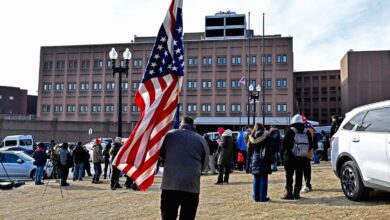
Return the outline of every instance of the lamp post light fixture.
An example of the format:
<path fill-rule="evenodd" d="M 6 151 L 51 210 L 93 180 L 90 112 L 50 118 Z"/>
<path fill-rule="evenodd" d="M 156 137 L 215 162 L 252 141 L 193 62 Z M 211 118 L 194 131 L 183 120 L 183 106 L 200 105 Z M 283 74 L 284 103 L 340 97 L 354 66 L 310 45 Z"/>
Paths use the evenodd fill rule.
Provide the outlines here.
<path fill-rule="evenodd" d="M 127 79 L 128 75 L 129 65 L 129 61 L 131 58 L 131 53 L 127 47 L 123 53 L 123 57 L 125 61 L 125 63 L 124 67 L 120 66 L 116 68 L 116 59 L 118 58 L 118 54 L 113 47 L 109 53 L 109 56 L 112 61 L 113 76 L 114 78 L 116 73 L 120 74 L 119 75 L 118 98 L 118 131 L 117 135 L 118 137 L 122 137 L 122 74 L 125 74 Z"/>
<path fill-rule="evenodd" d="M 257 94 L 255 93 L 254 92 L 254 88 L 252 84 L 251 84 L 248 89 L 249 89 L 250 95 L 250 99 L 253 100 L 254 107 L 253 118 L 253 125 L 255 124 L 256 108 L 256 100 L 259 100 L 261 88 L 262 87 L 258 84 L 256 87 Z"/>

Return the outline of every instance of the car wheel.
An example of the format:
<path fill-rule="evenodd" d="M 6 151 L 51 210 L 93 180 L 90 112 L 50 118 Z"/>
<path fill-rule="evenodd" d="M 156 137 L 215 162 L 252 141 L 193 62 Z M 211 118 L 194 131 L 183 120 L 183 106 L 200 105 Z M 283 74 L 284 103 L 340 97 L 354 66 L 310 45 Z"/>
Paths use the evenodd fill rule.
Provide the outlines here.
<path fill-rule="evenodd" d="M 346 161 L 342 166 L 340 172 L 340 180 L 342 189 L 344 193 L 347 198 L 353 201 L 359 201 L 363 200 L 368 197 L 369 192 L 368 188 L 366 188 L 363 184 L 362 180 L 355 164 L 353 161 Z"/>
<path fill-rule="evenodd" d="M 34 182 L 35 180 L 35 176 L 36 170 L 35 169 L 31 171 L 30 177 L 31 177 Z"/>

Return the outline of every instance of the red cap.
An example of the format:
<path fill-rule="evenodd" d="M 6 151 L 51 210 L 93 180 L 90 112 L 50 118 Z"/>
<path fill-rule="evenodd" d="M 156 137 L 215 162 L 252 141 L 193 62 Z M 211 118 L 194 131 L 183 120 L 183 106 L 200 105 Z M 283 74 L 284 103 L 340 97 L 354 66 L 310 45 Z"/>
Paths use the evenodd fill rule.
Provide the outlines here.
<path fill-rule="evenodd" d="M 100 139 L 98 138 L 96 138 L 95 141 L 96 144 L 100 144 Z"/>
<path fill-rule="evenodd" d="M 307 120 L 306 116 L 305 115 L 301 115 L 303 122 L 306 122 Z"/>

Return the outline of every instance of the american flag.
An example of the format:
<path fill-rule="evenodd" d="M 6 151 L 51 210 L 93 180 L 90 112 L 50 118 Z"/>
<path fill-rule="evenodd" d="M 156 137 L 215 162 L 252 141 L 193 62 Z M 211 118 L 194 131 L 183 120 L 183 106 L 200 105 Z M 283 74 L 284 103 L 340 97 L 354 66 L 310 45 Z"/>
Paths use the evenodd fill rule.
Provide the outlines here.
<path fill-rule="evenodd" d="M 116 167 L 134 180 L 143 192 L 153 183 L 156 166 L 161 146 L 165 136 L 171 127 L 178 104 L 178 98 L 181 88 L 185 62 L 184 58 L 183 35 L 182 10 L 182 0 L 172 0 L 170 6 L 163 23 L 160 28 L 145 71 L 134 101 L 140 110 L 140 117 L 128 140 L 123 145 L 113 162 Z"/>

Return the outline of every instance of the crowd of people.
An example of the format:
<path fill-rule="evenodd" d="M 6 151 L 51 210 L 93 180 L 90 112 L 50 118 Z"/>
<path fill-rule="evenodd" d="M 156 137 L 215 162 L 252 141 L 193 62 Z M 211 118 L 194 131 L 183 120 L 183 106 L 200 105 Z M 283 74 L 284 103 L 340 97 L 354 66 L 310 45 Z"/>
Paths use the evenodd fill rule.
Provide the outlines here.
<path fill-rule="evenodd" d="M 284 167 L 286 180 L 284 192 L 281 199 L 286 200 L 299 200 L 301 193 L 307 193 L 313 190 L 311 183 L 311 164 L 318 164 L 320 160 L 317 143 L 322 142 L 322 160 L 328 160 L 327 150 L 330 144 L 329 135 L 321 131 L 320 140 L 314 129 L 304 116 L 297 114 L 292 118 L 291 123 L 288 127 L 283 138 L 280 133 L 278 128 L 265 126 L 259 123 L 253 126 L 247 126 L 235 137 L 230 129 L 218 128 L 219 140 L 213 140 L 206 134 L 202 136 L 198 134 L 192 118 L 184 117 L 179 129 L 173 129 L 166 135 L 161 148 L 157 171 L 160 165 L 164 163 L 164 171 L 161 187 L 161 215 L 163 219 L 175 219 L 180 206 L 180 219 L 194 219 L 199 201 L 201 175 L 217 175 L 215 185 L 229 184 L 229 176 L 235 168 L 253 176 L 253 190 L 252 197 L 255 202 L 266 202 L 270 200 L 268 196 L 268 176 L 273 172 L 278 170 L 277 166 L 280 162 Z M 53 173 L 52 177 L 60 179 L 61 186 L 70 186 L 67 181 L 69 169 L 73 169 L 73 181 L 83 181 L 86 172 L 91 177 L 90 166 L 90 155 L 87 149 L 80 142 L 69 151 L 67 143 L 55 145 L 47 155 L 44 144 L 39 144 L 33 156 L 37 167 L 35 185 L 42 185 L 41 178 L 47 160 L 53 165 Z M 94 169 L 94 174 L 92 178 L 92 184 L 99 184 L 103 183 L 100 179 L 110 177 L 110 189 L 115 190 L 122 187 L 119 182 L 121 173 L 111 162 L 118 152 L 122 145 L 121 138 L 117 137 L 112 145 L 108 143 L 103 150 L 100 139 L 96 139 L 92 149 L 92 161 Z M 138 190 L 137 186 L 130 177 L 126 177 L 125 187 Z M 337 130 L 337 123 L 333 123 L 330 135 Z"/>

